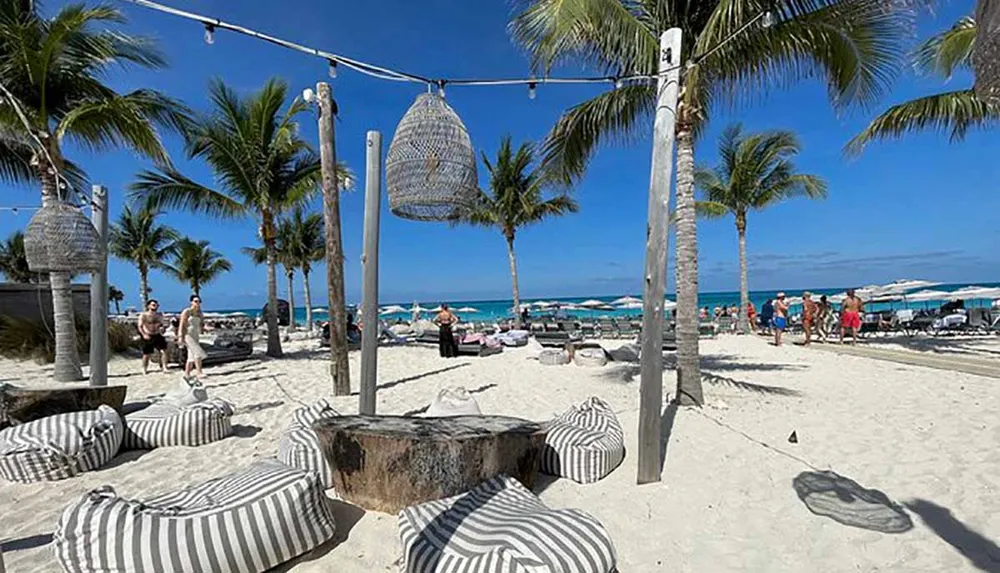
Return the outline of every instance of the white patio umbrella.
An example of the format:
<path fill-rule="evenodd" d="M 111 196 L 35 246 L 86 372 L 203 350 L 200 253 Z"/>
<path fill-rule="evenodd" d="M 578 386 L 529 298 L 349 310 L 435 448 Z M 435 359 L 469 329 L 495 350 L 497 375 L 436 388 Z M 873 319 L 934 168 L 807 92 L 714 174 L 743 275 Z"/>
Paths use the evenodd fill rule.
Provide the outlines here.
<path fill-rule="evenodd" d="M 577 303 L 577 306 L 588 308 L 596 308 L 607 305 L 607 303 L 595 299 L 592 299 Z"/>
<path fill-rule="evenodd" d="M 545 308 L 553 306 L 558 303 L 541 300 L 543 301 L 537 301 L 530 303 L 530 305 L 541 308 Z"/>
<path fill-rule="evenodd" d="M 621 310 L 632 310 L 639 309 L 643 308 L 643 303 L 637 300 L 635 301 L 627 302 L 618 304 L 617 308 Z"/>
<path fill-rule="evenodd" d="M 949 293 L 949 298 L 954 300 L 961 299 L 991 299 L 1000 297 L 1000 288 L 976 286 L 968 286 Z"/>
<path fill-rule="evenodd" d="M 328 309 L 320 307 L 312 308 L 312 312 L 321 314 L 328 313 Z"/>
<path fill-rule="evenodd" d="M 951 294 L 945 291 L 925 289 L 906 295 L 906 300 L 910 302 L 924 302 L 949 300 Z"/>
<path fill-rule="evenodd" d="M 664 304 L 664 309 L 667 310 L 671 310 L 677 307 L 677 303 L 668 299 L 665 299 Z"/>
<path fill-rule="evenodd" d="M 624 296 L 611 302 L 612 305 L 621 306 L 639 303 L 641 306 L 642 300 L 638 298 L 630 296 Z"/>
<path fill-rule="evenodd" d="M 432 310 L 420 306 L 419 304 L 415 303 L 414 303 L 412 307 L 408 310 L 411 312 L 429 312 Z"/>
<path fill-rule="evenodd" d="M 477 313 L 480 311 L 479 310 L 473 307 L 463 307 L 456 309 L 457 312 L 472 313 Z"/>
<path fill-rule="evenodd" d="M 846 298 L 846 294 L 844 293 L 837 294 L 828 296 L 828 301 L 832 304 L 839 304 L 843 303 Z"/>
<path fill-rule="evenodd" d="M 432 309 L 430 309 L 430 312 L 441 312 L 443 309 L 443 307 L 439 305 L 439 306 L 436 307 Z"/>
<path fill-rule="evenodd" d="M 927 289 L 931 287 L 940 285 L 942 283 L 916 279 L 900 279 L 888 284 L 883 285 L 879 288 L 880 292 L 888 294 L 903 294 L 916 289 Z"/>
<path fill-rule="evenodd" d="M 407 309 L 401 306 L 397 305 L 391 305 L 384 308 L 380 311 L 380 315 L 385 315 L 406 313 Z"/>

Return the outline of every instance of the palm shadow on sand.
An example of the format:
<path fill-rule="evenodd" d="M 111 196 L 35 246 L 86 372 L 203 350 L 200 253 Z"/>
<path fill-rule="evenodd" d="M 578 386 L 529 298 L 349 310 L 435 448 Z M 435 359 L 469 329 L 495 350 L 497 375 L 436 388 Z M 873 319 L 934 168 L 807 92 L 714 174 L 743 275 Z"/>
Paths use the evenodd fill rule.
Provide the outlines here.
<path fill-rule="evenodd" d="M 928 527 L 943 540 L 953 547 L 967 559 L 973 566 L 982 571 L 1000 573 L 1000 547 L 995 543 L 956 519 L 950 510 L 927 500 L 919 499 L 914 499 L 903 503 L 912 512 L 917 514 Z"/>

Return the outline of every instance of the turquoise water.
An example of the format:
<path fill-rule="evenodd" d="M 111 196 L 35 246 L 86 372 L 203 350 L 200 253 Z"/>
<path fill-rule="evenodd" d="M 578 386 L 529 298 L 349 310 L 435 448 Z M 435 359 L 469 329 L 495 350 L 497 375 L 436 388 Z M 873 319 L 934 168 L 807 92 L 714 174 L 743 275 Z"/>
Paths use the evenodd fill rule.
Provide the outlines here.
<path fill-rule="evenodd" d="M 381 302 L 380 308 L 395 304 L 408 309 L 416 302 L 424 308 L 434 308 L 443 302 L 449 304 L 453 311 L 463 307 L 475 308 L 477 312 L 455 312 L 464 321 L 495 321 L 509 316 L 513 303 L 511 299 L 504 300 L 483 300 L 461 301 L 457 300 L 437 301 L 409 301 Z M 702 293 L 699 297 L 699 307 L 709 307 L 739 305 L 739 291 Z M 630 310 L 595 310 L 565 311 L 569 315 L 583 318 L 608 316 L 617 317 L 641 316 L 642 308 Z M 525 299 L 522 304 L 540 300 L 565 304 L 576 303 L 592 299 L 608 303 L 625 295 L 614 296 L 576 297 L 561 298 Z M 942 302 L 916 303 L 905 305 L 901 302 L 865 305 L 868 310 L 881 310 L 893 308 L 937 308 Z M 758 310 L 766 300 L 775 296 L 778 291 L 750 291 L 750 299 Z M 813 300 L 817 300 L 821 294 L 832 295 L 842 293 L 844 288 L 837 289 L 808 289 L 815 295 Z M 261 313 L 261 308 L 255 309 L 228 309 L 219 312 L 242 312 L 255 317 Z M 932 286 L 933 290 L 952 291 L 969 285 L 966 284 Z M 296 307 L 295 312 L 296 322 L 305 323 L 305 307 Z M 991 302 L 987 300 L 966 301 L 967 306 L 988 306 Z M 410 312 L 384 316 L 390 319 L 410 319 Z M 802 290 L 786 290 L 788 296 L 801 296 Z M 314 320 L 325 320 L 327 313 L 314 313 Z M 998 287 L 1000 283 L 981 283 L 977 286 Z M 531 316 L 538 316 L 542 312 L 532 309 Z M 641 293 L 632 293 L 634 297 L 641 298 Z M 431 313 L 423 313 L 423 317 L 429 317 Z M 795 312 L 794 305 L 791 312 Z"/>

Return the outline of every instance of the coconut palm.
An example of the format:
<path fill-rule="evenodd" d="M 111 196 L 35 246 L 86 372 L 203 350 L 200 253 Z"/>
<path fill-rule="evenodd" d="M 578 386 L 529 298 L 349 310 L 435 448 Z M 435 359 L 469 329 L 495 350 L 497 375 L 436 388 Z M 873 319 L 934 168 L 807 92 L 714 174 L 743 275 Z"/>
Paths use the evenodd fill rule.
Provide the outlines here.
<path fill-rule="evenodd" d="M 185 124 L 186 112 L 181 104 L 153 90 L 141 89 L 121 94 L 105 84 L 112 69 L 134 66 L 160 69 L 166 62 L 151 40 L 114 30 L 97 28 L 126 22 L 121 12 L 108 6 L 66 5 L 50 18 L 39 13 L 40 3 L 21 0 L 0 0 L 0 98 L 6 101 L 0 108 L 0 181 L 17 184 L 40 184 L 44 206 L 68 199 L 67 183 L 78 190 L 83 189 L 84 174 L 64 158 L 62 146 L 67 143 L 95 152 L 126 148 L 161 162 L 166 158 L 156 127 L 179 128 Z M 53 272 L 48 274 L 52 289 L 56 344 L 54 376 L 58 381 L 82 378 L 76 341 L 69 272 Z"/>
<path fill-rule="evenodd" d="M 167 270 L 180 281 L 189 283 L 193 294 L 200 296 L 201 287 L 215 280 L 224 273 L 232 270 L 231 264 L 221 253 L 210 248 L 207 240 L 196 241 L 186 237 L 177 240 L 172 263 Z"/>
<path fill-rule="evenodd" d="M 123 291 L 119 289 L 114 285 L 109 285 L 109 292 L 108 297 L 109 303 L 113 303 L 115 307 L 115 314 L 121 314 L 120 309 L 120 304 L 124 299 L 125 296 Z"/>
<path fill-rule="evenodd" d="M 9 282 L 18 283 L 38 283 L 45 278 L 44 274 L 32 272 L 29 267 L 24 246 L 24 233 L 19 230 L 12 233 L 0 246 L 0 272 Z"/>
<path fill-rule="evenodd" d="M 281 264 L 284 269 L 287 282 L 289 310 L 289 326 L 294 329 L 294 273 L 296 265 L 292 258 L 290 249 L 289 232 L 286 221 L 278 220 L 275 241 L 275 257 L 277 262 Z M 245 247 L 240 250 L 250 258 L 255 265 L 267 264 L 267 247 Z"/>
<path fill-rule="evenodd" d="M 307 200 L 317 192 L 320 180 L 320 158 L 298 134 L 297 116 L 308 109 L 307 104 L 297 98 L 286 106 L 288 88 L 284 80 L 272 79 L 256 92 L 244 98 L 220 81 L 213 81 L 209 88 L 213 109 L 211 113 L 203 114 L 186 135 L 186 147 L 188 158 L 200 158 L 207 162 L 216 174 L 217 189 L 193 181 L 171 166 L 142 172 L 132 187 L 134 195 L 144 197 L 158 207 L 177 207 L 222 218 L 256 218 L 267 253 L 268 313 L 267 356 L 277 357 L 282 354 L 277 321 L 276 245 L 277 219 L 282 213 Z M 338 180 L 349 184 L 353 177 L 341 163 Z"/>
<path fill-rule="evenodd" d="M 313 263 L 324 259 L 326 250 L 323 215 L 319 213 L 313 213 L 305 214 L 301 208 L 296 208 L 287 220 L 289 239 L 288 244 L 290 251 L 290 261 L 301 271 L 303 276 L 307 327 L 311 331 L 313 327 L 311 293 L 309 278 Z"/>
<path fill-rule="evenodd" d="M 175 243 L 179 237 L 177 231 L 168 226 L 159 224 L 157 220 L 159 213 L 148 206 L 143 206 L 135 210 L 127 205 L 116 222 L 111 227 L 109 235 L 109 251 L 112 256 L 135 265 L 139 272 L 139 291 L 143 309 L 148 300 L 150 291 L 148 277 L 151 269 L 167 269 L 167 262 L 174 254 Z"/>
<path fill-rule="evenodd" d="M 962 140 L 970 128 L 1000 124 L 1000 105 L 979 100 L 972 88 L 967 88 L 929 95 L 893 106 L 874 119 L 863 132 L 848 142 L 847 151 L 853 154 L 860 153 L 867 144 L 873 141 L 898 138 L 909 132 L 931 129 L 950 132 L 950 141 Z M 971 70 L 971 57 L 975 42 L 976 23 L 973 17 L 964 17 L 949 29 L 930 38 L 915 52 L 914 65 L 917 70 L 926 75 L 937 75 L 948 81 L 956 70 Z"/>
<path fill-rule="evenodd" d="M 740 124 L 728 126 L 719 140 L 720 164 L 713 169 L 698 167 L 695 172 L 695 182 L 703 197 L 696 206 L 699 215 L 710 217 L 734 216 L 738 235 L 739 251 L 741 307 L 739 325 L 744 333 L 749 333 L 746 310 L 749 300 L 748 274 L 746 252 L 747 215 L 752 211 L 760 211 L 786 200 L 797 197 L 818 199 L 826 197 L 826 182 L 815 175 L 797 173 L 792 158 L 800 152 L 800 145 L 794 134 L 788 131 L 773 131 L 745 134 Z"/>
<path fill-rule="evenodd" d="M 527 6 L 511 23 L 513 38 L 530 52 L 535 72 L 545 75 L 556 63 L 580 62 L 613 77 L 654 76 L 658 73 L 660 33 L 675 26 L 683 31 L 679 103 L 674 120 L 677 148 L 676 197 L 678 368 L 677 399 L 683 404 L 702 403 L 700 368 L 698 363 L 697 256 L 694 190 L 694 146 L 697 135 L 703 130 L 713 106 L 738 102 L 801 79 L 818 77 L 824 79 L 831 99 L 837 108 L 854 103 L 869 104 L 889 88 L 899 59 L 900 41 L 908 35 L 912 14 L 882 0 L 697 0 L 527 0 Z M 644 80 L 628 80 L 620 88 L 605 92 L 566 111 L 551 131 L 545 143 L 543 166 L 567 182 L 581 176 L 596 147 L 608 141 L 633 141 L 649 133 L 656 100 L 656 85 Z"/>
<path fill-rule="evenodd" d="M 578 212 L 578 204 L 564 193 L 547 199 L 543 194 L 549 182 L 535 166 L 535 149 L 532 143 L 522 143 L 515 153 L 512 147 L 511 139 L 508 135 L 502 140 L 494 163 L 483 152 L 482 159 L 490 175 L 489 193 L 481 190 L 477 203 L 467 216 L 467 223 L 499 229 L 507 244 L 512 283 L 515 323 L 516 327 L 521 327 L 520 308 L 520 298 L 515 250 L 514 245 L 517 231 L 522 227 L 539 222 L 546 218 Z"/>

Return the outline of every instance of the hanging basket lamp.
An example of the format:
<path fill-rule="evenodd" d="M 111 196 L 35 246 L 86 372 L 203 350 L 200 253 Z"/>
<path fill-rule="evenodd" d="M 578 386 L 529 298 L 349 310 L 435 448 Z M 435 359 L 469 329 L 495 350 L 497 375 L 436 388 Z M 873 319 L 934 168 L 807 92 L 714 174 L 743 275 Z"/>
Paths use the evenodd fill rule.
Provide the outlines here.
<path fill-rule="evenodd" d="M 979 0 L 975 16 L 976 22 L 976 37 L 972 57 L 975 74 L 975 92 L 980 99 L 989 103 L 1000 104 L 1000 0 Z"/>
<path fill-rule="evenodd" d="M 104 268 L 106 257 L 106 248 L 90 220 L 75 206 L 60 201 L 42 207 L 32 218 L 27 227 L 24 240 L 26 256 L 30 270 L 34 272 L 85 272 L 96 271 Z"/>
<path fill-rule="evenodd" d="M 386 182 L 391 211 L 399 217 L 428 221 L 450 221 L 463 217 L 477 200 L 479 192 L 475 155 L 467 129 L 458 116 L 440 94 L 426 93 L 419 96 L 400 121 L 389 148 L 385 166 Z"/>

